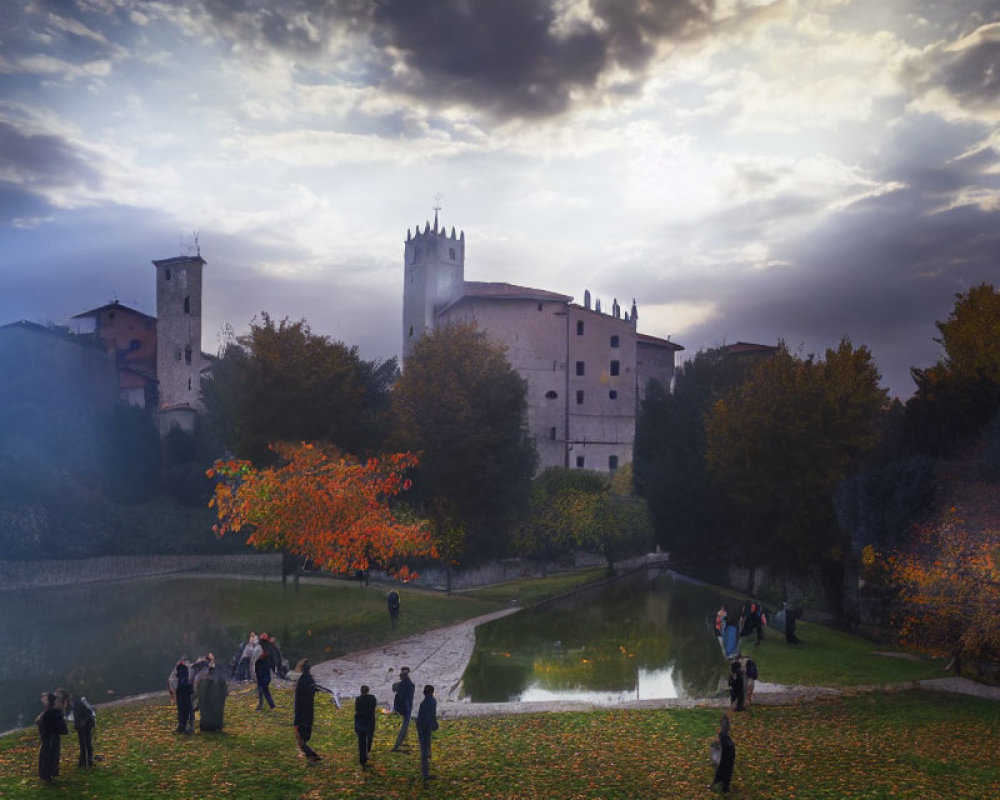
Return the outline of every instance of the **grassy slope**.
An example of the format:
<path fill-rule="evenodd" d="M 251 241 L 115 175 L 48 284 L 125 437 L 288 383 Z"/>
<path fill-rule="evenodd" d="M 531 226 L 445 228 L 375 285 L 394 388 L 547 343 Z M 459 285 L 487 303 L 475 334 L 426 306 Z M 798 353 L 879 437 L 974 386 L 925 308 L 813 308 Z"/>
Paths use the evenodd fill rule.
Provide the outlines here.
<path fill-rule="evenodd" d="M 27 800 L 55 795 L 123 800 L 170 796 L 176 800 L 233 797 L 300 798 L 403 798 L 427 796 L 442 798 L 706 798 L 711 772 L 707 750 L 719 717 L 719 709 L 610 711 L 444 720 L 435 743 L 434 769 L 441 778 L 427 791 L 420 787 L 417 752 L 399 755 L 388 752 L 397 718 L 380 719 L 369 773 L 358 769 L 350 703 L 339 711 L 320 697 L 312 743 L 325 760 L 314 767 L 298 757 L 291 728 L 291 692 L 278 692 L 277 711 L 254 713 L 255 697 L 246 690 L 229 699 L 226 732 L 182 737 L 173 733 L 173 709 L 165 703 L 101 710 L 95 751 L 104 757 L 93 770 L 76 770 L 74 737 L 64 738 L 63 775 L 54 786 L 41 786 L 35 774 L 36 737 L 31 730 L 0 739 L 0 796 Z M 906 693 L 865 695 L 792 707 L 757 707 L 734 718 L 733 737 L 738 749 L 733 798 L 981 798 L 997 796 L 1000 780 L 995 744 L 1000 733 L 1000 720 L 995 703 L 915 691 Z"/>

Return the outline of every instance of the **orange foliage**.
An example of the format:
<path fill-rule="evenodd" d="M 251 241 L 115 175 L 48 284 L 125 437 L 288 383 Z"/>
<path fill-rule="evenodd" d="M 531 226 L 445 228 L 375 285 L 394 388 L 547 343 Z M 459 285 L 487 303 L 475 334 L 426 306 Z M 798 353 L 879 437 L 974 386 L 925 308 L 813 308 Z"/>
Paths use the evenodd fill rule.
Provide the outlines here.
<path fill-rule="evenodd" d="M 278 466 L 258 470 L 248 461 L 217 461 L 207 476 L 218 479 L 210 506 L 216 508 L 219 522 L 214 528 L 219 535 L 250 530 L 247 541 L 257 549 L 284 550 L 310 559 L 325 569 L 342 574 L 379 565 L 403 580 L 416 576 L 405 566 L 393 566 L 402 559 L 437 555 L 425 524 L 400 521 L 388 506 L 389 499 L 410 488 L 404 472 L 417 464 L 417 457 L 409 453 L 388 454 L 363 464 L 316 445 L 279 443 L 270 446 L 281 458 Z"/>
<path fill-rule="evenodd" d="M 958 657 L 964 656 L 993 660 L 1000 658 L 1000 627 L 997 623 L 997 614 L 1000 609 L 1000 528 L 992 524 L 976 531 L 957 516 L 957 509 L 952 507 L 946 520 L 919 529 L 915 547 L 908 551 L 891 555 L 887 563 L 892 582 L 899 588 L 904 610 L 899 620 L 902 640 L 934 655 Z"/>

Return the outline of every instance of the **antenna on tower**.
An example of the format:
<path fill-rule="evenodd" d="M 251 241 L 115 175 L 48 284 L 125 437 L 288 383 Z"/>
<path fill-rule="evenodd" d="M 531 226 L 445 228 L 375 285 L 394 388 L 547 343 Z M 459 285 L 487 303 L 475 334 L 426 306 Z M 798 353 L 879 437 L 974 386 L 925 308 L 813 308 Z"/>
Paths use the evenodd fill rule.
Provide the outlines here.
<path fill-rule="evenodd" d="M 195 255 L 200 257 L 199 231 L 196 230 L 192 232 L 190 240 L 188 240 L 182 235 L 180 238 L 180 255 L 188 257 Z"/>
<path fill-rule="evenodd" d="M 193 234 L 195 253 L 196 257 L 200 257 L 200 252 L 199 231 L 195 230 Z"/>
<path fill-rule="evenodd" d="M 443 194 L 437 193 L 434 197 L 434 204 L 433 209 L 435 213 L 434 218 L 434 232 L 436 233 L 438 229 L 438 213 L 441 209 L 441 201 L 443 198 Z"/>

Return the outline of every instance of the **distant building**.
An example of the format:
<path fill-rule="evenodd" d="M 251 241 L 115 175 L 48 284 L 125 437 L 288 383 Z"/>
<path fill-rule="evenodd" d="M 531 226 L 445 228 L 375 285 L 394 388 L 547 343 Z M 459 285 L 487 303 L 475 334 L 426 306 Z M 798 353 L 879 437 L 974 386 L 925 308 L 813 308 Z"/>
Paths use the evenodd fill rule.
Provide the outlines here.
<path fill-rule="evenodd" d="M 404 253 L 403 350 L 404 365 L 416 341 L 425 334 L 449 323 L 474 321 L 490 338 L 505 345 L 509 362 L 527 380 L 527 427 L 539 455 L 540 468 L 556 466 L 612 472 L 632 459 L 637 408 L 648 380 L 655 378 L 669 388 L 673 379 L 675 353 L 684 348 L 676 343 L 637 332 L 638 312 L 634 300 L 629 312 L 623 312 L 616 299 L 607 314 L 602 312 L 599 299 L 591 306 L 590 292 L 585 292 L 583 305 L 572 303 L 573 297 L 545 290 L 500 283 L 464 281 L 465 235 L 439 229 L 437 213 L 433 221 L 406 238 Z"/>
<path fill-rule="evenodd" d="M 165 435 L 173 426 L 188 431 L 193 430 L 196 415 L 203 411 L 200 395 L 200 377 L 211 369 L 212 358 L 201 351 L 202 302 L 202 272 L 206 261 L 196 254 L 155 261 L 157 317 L 153 317 L 123 305 L 117 301 L 76 315 L 72 319 L 76 335 L 93 335 L 115 359 L 120 400 L 155 411 L 161 432 Z"/>

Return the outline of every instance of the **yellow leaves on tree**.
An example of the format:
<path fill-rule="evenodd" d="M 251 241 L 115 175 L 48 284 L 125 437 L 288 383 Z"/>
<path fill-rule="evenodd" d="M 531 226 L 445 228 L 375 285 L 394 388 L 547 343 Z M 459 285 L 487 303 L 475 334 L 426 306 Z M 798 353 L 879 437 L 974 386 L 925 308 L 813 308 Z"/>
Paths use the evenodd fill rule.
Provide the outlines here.
<path fill-rule="evenodd" d="M 403 580 L 414 575 L 400 561 L 420 557 L 437 557 L 427 526 L 419 522 L 403 522 L 394 515 L 387 502 L 410 487 L 404 473 L 417 464 L 417 457 L 409 453 L 390 454 L 362 463 L 316 445 L 280 443 L 271 446 L 279 457 L 279 465 L 259 470 L 247 461 L 217 461 L 207 475 L 218 480 L 210 506 L 216 507 L 219 523 L 214 527 L 219 535 L 249 530 L 248 543 L 259 549 L 284 550 L 308 558 L 329 571 L 344 573 L 379 565 Z"/>
<path fill-rule="evenodd" d="M 1000 660 L 1000 627 L 997 623 L 997 610 L 1000 606 L 1000 529 L 990 525 L 981 530 L 973 530 L 960 519 L 953 508 L 950 518 L 921 528 L 914 547 L 906 552 L 894 554 L 887 561 L 892 582 L 899 588 L 904 610 L 899 621 L 901 637 L 906 642 L 934 655 Z"/>

